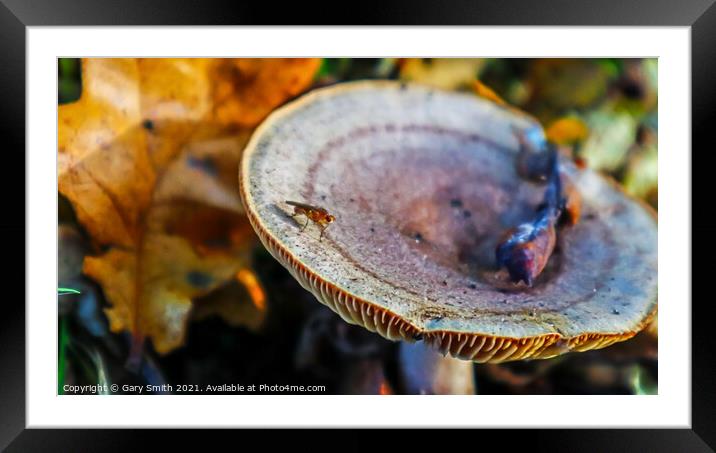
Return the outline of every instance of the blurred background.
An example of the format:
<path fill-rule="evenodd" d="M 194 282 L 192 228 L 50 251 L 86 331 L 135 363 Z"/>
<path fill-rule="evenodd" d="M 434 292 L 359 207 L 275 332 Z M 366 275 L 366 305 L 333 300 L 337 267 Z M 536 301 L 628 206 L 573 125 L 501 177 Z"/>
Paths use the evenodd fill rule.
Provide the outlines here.
<path fill-rule="evenodd" d="M 350 326 L 308 294 L 258 242 L 237 201 L 237 166 L 243 144 L 257 124 L 274 109 L 313 88 L 358 79 L 398 79 L 474 94 L 512 105 L 537 117 L 551 140 L 571 147 L 575 159 L 618 180 L 627 192 L 658 208 L 657 161 L 657 59 L 359 59 L 341 58 L 294 61 L 175 59 L 147 61 L 58 59 L 58 79 L 60 178 L 59 197 L 58 394 L 66 384 L 164 384 L 323 385 L 327 394 L 469 393 L 482 394 L 653 394 L 657 392 L 657 322 L 632 339 L 601 350 L 563 355 L 552 359 L 498 364 L 474 364 L 447 358 L 402 343 L 392 343 L 360 327 Z M 115 173 L 106 169 L 106 152 L 124 156 Z M 88 180 L 114 195 L 109 202 L 86 188 Z M 145 251 L 147 244 L 161 244 L 168 256 L 160 259 Z M 151 274 L 159 289 L 149 292 L 145 274 Z M 116 213 L 125 230 L 108 223 Z M 127 105 L 137 105 L 137 113 L 127 113 Z M 198 187 L 201 193 L 188 193 L 186 186 Z M 186 281 L 177 281 L 178 268 Z"/>

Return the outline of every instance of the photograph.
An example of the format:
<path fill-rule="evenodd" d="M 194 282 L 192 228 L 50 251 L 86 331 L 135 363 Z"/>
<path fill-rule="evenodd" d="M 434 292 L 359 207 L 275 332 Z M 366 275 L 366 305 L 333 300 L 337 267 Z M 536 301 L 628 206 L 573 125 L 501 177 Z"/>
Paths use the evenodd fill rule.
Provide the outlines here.
<path fill-rule="evenodd" d="M 635 58 L 57 58 L 57 395 L 378 395 L 609 395 L 658 395 L 658 93 L 659 57 Z"/>
<path fill-rule="evenodd" d="M 570 2 L 517 0 L 365 5 L 355 8 L 210 2 L 0 1 L 3 100 L 0 111 L 5 157 L 3 230 L 7 260 L 5 301 L 0 332 L 0 451 L 126 451 L 161 441 L 165 448 L 226 445 L 282 440 L 315 447 L 315 429 L 341 433 L 339 448 L 376 449 L 366 430 L 402 430 L 401 443 L 474 434 L 525 451 L 715 451 L 716 351 L 708 297 L 698 297 L 711 267 L 693 259 L 712 244 L 709 210 L 706 172 L 716 91 L 716 0 Z"/>

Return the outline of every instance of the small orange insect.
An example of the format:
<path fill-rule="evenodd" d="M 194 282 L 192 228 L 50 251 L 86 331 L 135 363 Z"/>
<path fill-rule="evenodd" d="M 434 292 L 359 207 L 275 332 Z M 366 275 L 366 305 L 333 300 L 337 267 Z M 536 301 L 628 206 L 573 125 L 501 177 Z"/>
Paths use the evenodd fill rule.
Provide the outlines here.
<path fill-rule="evenodd" d="M 335 221 L 335 216 L 329 214 L 327 210 L 323 208 L 299 202 L 285 200 L 286 204 L 294 207 L 294 212 L 291 216 L 303 215 L 307 218 L 306 222 L 301 229 L 302 232 L 308 225 L 309 221 L 312 221 L 318 225 L 321 229 L 319 240 L 321 240 L 325 230 L 329 225 Z"/>

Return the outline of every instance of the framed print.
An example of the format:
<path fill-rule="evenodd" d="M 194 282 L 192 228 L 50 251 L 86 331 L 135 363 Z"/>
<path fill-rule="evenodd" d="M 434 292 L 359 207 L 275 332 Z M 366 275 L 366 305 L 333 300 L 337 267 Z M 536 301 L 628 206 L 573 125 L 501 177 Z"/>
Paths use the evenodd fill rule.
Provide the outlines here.
<path fill-rule="evenodd" d="M 709 451 L 716 442 L 712 426 L 714 375 L 707 298 L 692 298 L 692 275 L 710 267 L 691 265 L 691 244 L 709 247 L 709 238 L 692 239 L 692 231 L 710 233 L 710 222 L 692 224 L 692 195 L 704 197 L 708 188 L 692 187 L 692 148 L 706 148 L 707 113 L 713 110 L 713 34 L 716 10 L 710 2 L 649 5 L 632 0 L 598 5 L 458 3 L 434 16 L 422 7 L 377 18 L 361 9 L 350 22 L 380 22 L 371 26 L 321 26 L 289 7 L 281 17 L 266 9 L 165 8 L 130 5 L 3 3 L 2 16 L 6 69 L 0 75 L 5 94 L 2 125 L 9 157 L 6 188 L 4 231 L 12 249 L 25 237 L 24 305 L 7 302 L 2 331 L 2 445 L 16 451 L 38 450 L 49 443 L 71 451 L 84 443 L 134 445 L 135 433 L 95 428 L 551 428 L 530 433 L 542 445 L 574 444 L 581 451 L 607 451 L 636 445 L 658 451 Z M 21 266 L 12 259 L 6 288 L 20 288 Z M 280 27 L 290 17 L 310 25 Z M 14 193 L 25 186 L 25 203 Z"/>

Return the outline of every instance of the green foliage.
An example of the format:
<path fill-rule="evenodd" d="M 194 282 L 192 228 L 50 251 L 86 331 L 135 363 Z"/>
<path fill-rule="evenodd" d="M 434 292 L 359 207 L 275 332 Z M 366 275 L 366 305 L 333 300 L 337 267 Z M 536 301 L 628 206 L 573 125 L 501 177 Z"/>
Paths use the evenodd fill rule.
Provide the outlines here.
<path fill-rule="evenodd" d="M 58 395 L 62 395 L 65 381 L 67 362 L 66 356 L 67 354 L 67 348 L 69 337 L 68 320 L 66 316 L 63 316 L 59 322 L 59 331 L 58 354 Z"/>
<path fill-rule="evenodd" d="M 63 104 L 76 101 L 80 97 L 81 87 L 80 60 L 76 58 L 58 58 L 58 103 Z"/>

